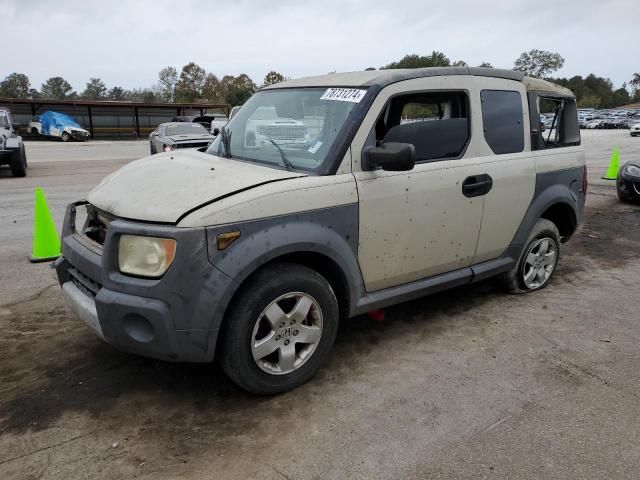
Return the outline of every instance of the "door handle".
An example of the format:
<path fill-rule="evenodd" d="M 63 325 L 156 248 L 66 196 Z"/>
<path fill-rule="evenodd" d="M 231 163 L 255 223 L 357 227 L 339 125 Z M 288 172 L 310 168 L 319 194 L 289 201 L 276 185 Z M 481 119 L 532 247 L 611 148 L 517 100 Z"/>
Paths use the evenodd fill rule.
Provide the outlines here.
<path fill-rule="evenodd" d="M 481 174 L 467 177 L 464 181 L 462 185 L 462 192 L 467 198 L 485 195 L 492 189 L 493 181 L 491 176 L 487 174 Z"/>

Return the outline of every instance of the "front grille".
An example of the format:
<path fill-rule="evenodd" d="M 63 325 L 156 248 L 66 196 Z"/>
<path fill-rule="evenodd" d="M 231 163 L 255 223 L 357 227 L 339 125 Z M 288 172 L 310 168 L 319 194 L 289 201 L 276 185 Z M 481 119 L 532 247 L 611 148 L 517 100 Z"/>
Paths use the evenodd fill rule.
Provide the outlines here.
<path fill-rule="evenodd" d="M 68 271 L 71 277 L 73 284 L 89 297 L 94 298 L 102 286 L 99 283 L 95 282 L 81 272 L 74 268 L 69 268 Z"/>
<path fill-rule="evenodd" d="M 82 235 L 94 242 L 102 246 L 104 245 L 105 240 L 109 224 L 112 220 L 112 217 L 100 211 L 90 204 L 86 204 L 86 219 L 84 225 L 81 229 L 75 229 L 80 231 Z"/>
<path fill-rule="evenodd" d="M 305 139 L 306 127 L 299 125 L 266 125 L 262 126 L 259 126 L 257 130 L 259 135 L 263 135 L 275 140 L 286 141 L 292 141 L 303 140 Z"/>
<path fill-rule="evenodd" d="M 176 149 L 177 148 L 199 148 L 207 146 L 209 142 L 207 141 L 205 142 L 195 142 L 181 143 L 175 144 Z"/>

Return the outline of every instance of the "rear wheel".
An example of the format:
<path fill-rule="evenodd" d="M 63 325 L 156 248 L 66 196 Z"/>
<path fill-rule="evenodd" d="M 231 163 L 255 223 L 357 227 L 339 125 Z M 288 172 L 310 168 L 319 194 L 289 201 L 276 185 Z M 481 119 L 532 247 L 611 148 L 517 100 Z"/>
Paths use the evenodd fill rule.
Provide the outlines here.
<path fill-rule="evenodd" d="M 541 289 L 547 286 L 553 275 L 559 260 L 560 252 L 560 237 L 558 229 L 554 223 L 546 219 L 539 219 L 533 229 L 517 265 L 511 270 L 502 275 L 502 282 L 509 293 L 527 293 Z"/>
<path fill-rule="evenodd" d="M 220 361 L 225 372 L 238 386 L 252 393 L 265 394 L 275 394 L 296 388 L 310 379 L 328 358 L 336 337 L 339 317 L 338 304 L 334 293 L 327 280 L 315 271 L 302 265 L 281 263 L 264 268 L 243 286 L 243 290 L 232 306 L 225 320 Z"/>
<path fill-rule="evenodd" d="M 66 132 L 63 132 L 60 138 L 64 142 L 68 142 L 71 138 L 70 134 Z"/>
<path fill-rule="evenodd" d="M 19 149 L 15 151 L 12 155 L 12 159 L 10 163 L 10 168 L 11 172 L 14 177 L 25 177 L 27 172 L 27 162 L 25 149 L 23 144 Z"/>

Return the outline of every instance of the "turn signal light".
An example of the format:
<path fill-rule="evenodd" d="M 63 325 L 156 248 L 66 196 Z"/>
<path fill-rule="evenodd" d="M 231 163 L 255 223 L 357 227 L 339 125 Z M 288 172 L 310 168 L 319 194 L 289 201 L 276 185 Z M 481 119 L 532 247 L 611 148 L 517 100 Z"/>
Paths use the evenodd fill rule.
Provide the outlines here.
<path fill-rule="evenodd" d="M 241 234 L 240 231 L 229 232 L 220 234 L 216 236 L 217 244 L 217 248 L 220 252 L 225 249 L 238 238 L 239 238 Z"/>

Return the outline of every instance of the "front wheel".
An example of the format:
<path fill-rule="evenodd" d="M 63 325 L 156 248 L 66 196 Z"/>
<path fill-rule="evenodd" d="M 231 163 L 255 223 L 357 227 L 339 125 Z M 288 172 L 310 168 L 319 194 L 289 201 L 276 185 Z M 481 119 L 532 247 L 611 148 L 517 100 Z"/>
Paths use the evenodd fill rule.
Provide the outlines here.
<path fill-rule="evenodd" d="M 242 292 L 232 305 L 225 321 L 220 361 L 225 372 L 240 387 L 250 392 L 260 394 L 276 394 L 296 388 L 311 378 L 328 358 L 336 337 L 339 318 L 338 304 L 334 292 L 325 278 L 315 271 L 302 265 L 283 263 L 263 268 L 242 287 Z"/>
<path fill-rule="evenodd" d="M 12 154 L 12 159 L 10 163 L 10 168 L 11 172 L 14 177 L 25 177 L 27 173 L 27 162 L 25 149 L 23 144 L 19 149 Z"/>
<path fill-rule="evenodd" d="M 527 293 L 542 289 L 548 285 L 556 269 L 560 255 L 560 237 L 558 229 L 554 223 L 546 219 L 541 218 L 536 223 L 531 233 L 518 263 L 508 272 L 502 274 L 502 281 L 507 291 L 511 293 Z"/>
<path fill-rule="evenodd" d="M 61 140 L 64 142 L 68 142 L 71 138 L 70 134 L 66 132 L 63 132 L 61 136 Z"/>

